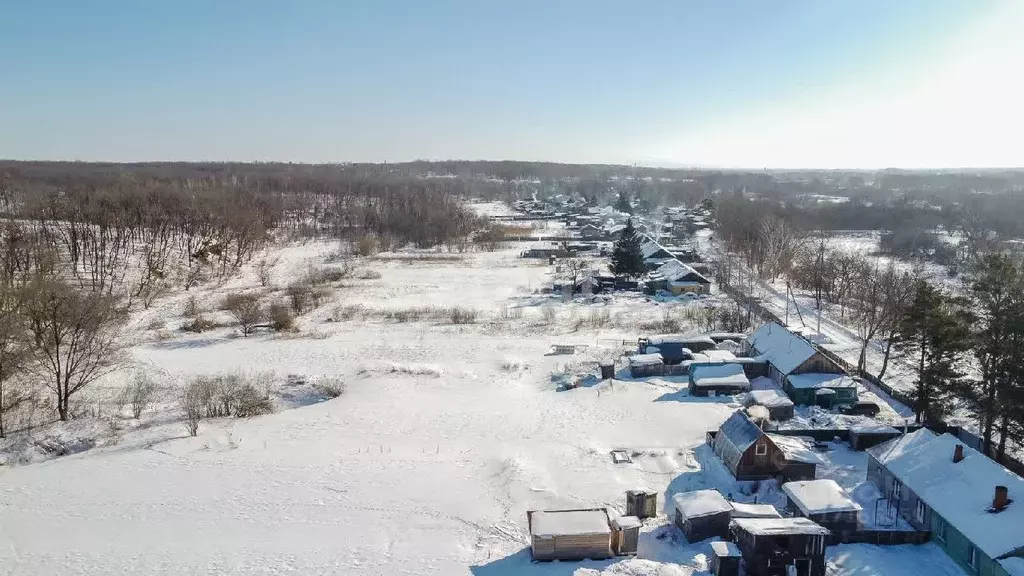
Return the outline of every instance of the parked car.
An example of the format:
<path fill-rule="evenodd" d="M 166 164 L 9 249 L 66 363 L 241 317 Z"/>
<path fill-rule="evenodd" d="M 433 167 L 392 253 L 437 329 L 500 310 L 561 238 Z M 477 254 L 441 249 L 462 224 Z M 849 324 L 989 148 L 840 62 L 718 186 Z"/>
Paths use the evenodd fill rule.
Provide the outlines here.
<path fill-rule="evenodd" d="M 864 400 L 860 400 L 851 406 L 847 408 L 844 412 L 851 415 L 861 415 L 871 417 L 877 416 L 880 411 L 880 407 L 874 402 Z"/>

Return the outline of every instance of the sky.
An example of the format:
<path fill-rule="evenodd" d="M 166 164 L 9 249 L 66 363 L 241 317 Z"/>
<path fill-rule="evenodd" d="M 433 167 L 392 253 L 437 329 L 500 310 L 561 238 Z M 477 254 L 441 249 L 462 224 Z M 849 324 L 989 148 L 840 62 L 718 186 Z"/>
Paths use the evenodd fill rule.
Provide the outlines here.
<path fill-rule="evenodd" d="M 503 159 L 733 168 L 943 168 L 1024 166 L 1024 2 L 1017 0 L 406 0 L 93 0 L 0 1 L 0 158 L 105 161 L 183 160 L 333 162 L 432 159 Z"/>

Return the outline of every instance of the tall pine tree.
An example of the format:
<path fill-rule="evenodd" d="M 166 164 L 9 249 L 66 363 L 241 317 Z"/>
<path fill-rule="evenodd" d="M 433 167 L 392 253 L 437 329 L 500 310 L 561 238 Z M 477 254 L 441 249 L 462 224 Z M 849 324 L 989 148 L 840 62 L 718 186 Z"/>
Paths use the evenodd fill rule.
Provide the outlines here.
<path fill-rule="evenodd" d="M 964 299 L 947 295 L 927 282 L 918 281 L 913 301 L 901 320 L 899 336 L 899 345 L 909 357 L 913 357 L 917 366 L 917 381 L 913 395 L 916 422 L 939 420 L 949 412 L 953 400 L 962 397 L 965 384 L 964 377 L 964 355 L 971 347 L 971 336 L 970 327 L 973 323 L 973 317 Z"/>
<path fill-rule="evenodd" d="M 611 272 L 615 275 L 630 278 L 638 278 L 646 272 L 646 268 L 641 248 L 641 241 L 630 218 L 615 243 L 611 259 Z"/>

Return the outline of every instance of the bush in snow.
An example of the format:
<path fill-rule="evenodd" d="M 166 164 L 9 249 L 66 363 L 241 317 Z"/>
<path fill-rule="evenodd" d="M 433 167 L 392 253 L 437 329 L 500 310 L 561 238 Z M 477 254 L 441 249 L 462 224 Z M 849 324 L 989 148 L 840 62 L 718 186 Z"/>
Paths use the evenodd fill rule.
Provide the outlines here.
<path fill-rule="evenodd" d="M 290 308 L 286 305 L 282 303 L 273 303 L 269 309 L 269 316 L 272 327 L 277 331 L 284 331 L 294 329 L 294 316 Z"/>
<path fill-rule="evenodd" d="M 223 308 L 231 314 L 237 322 L 244 336 L 250 335 L 256 326 L 265 319 L 266 315 L 256 295 L 236 293 L 227 295 L 223 302 Z"/>
<path fill-rule="evenodd" d="M 130 383 L 121 391 L 118 403 L 121 406 L 127 405 L 130 409 L 134 419 L 139 419 L 141 415 L 152 403 L 155 397 L 157 389 L 156 385 L 150 378 L 145 375 L 140 373 L 135 375 Z"/>
<path fill-rule="evenodd" d="M 557 310 L 552 306 L 543 306 L 542 309 L 542 318 L 546 324 L 552 324 L 556 320 L 557 316 Z"/>
<path fill-rule="evenodd" d="M 312 384 L 313 389 L 320 394 L 328 398 L 336 398 L 343 394 L 347 388 L 344 382 L 337 378 L 333 377 L 321 377 Z"/>
<path fill-rule="evenodd" d="M 361 256 L 370 256 L 376 253 L 378 249 L 378 244 L 377 239 L 371 236 L 364 236 L 357 241 L 355 245 L 355 253 Z"/>
<path fill-rule="evenodd" d="M 190 318 L 195 317 L 199 315 L 199 306 L 197 301 L 194 296 L 190 296 L 186 301 L 183 310 L 183 316 Z"/>
<path fill-rule="evenodd" d="M 452 324 L 471 324 L 476 322 L 478 314 L 476 310 L 471 308 L 466 308 L 454 307 L 450 309 L 450 319 Z"/>
<path fill-rule="evenodd" d="M 217 325 L 203 315 L 198 315 L 193 318 L 182 325 L 182 330 L 187 332 L 200 333 L 210 330 L 217 327 Z"/>
<path fill-rule="evenodd" d="M 267 390 L 259 390 L 252 384 L 244 384 L 234 392 L 234 414 L 236 417 L 245 418 L 272 413 L 273 409 L 273 405 Z"/>
<path fill-rule="evenodd" d="M 201 377 L 192 380 L 185 386 L 179 399 L 179 406 L 182 411 L 185 428 L 189 435 L 193 437 L 197 435 L 200 420 L 205 416 L 212 398 L 213 388 L 211 379 Z"/>
<path fill-rule="evenodd" d="M 363 270 L 356 274 L 356 278 L 363 280 L 374 280 L 383 278 L 380 272 L 373 270 L 367 269 Z"/>

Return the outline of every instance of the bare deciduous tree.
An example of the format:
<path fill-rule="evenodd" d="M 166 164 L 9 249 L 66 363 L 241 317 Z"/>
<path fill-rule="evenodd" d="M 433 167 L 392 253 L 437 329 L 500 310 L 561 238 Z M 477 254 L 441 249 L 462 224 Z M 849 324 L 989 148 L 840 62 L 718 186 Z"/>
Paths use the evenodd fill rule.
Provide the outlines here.
<path fill-rule="evenodd" d="M 256 326 L 265 319 L 266 315 L 261 305 L 257 296 L 249 294 L 231 294 L 226 297 L 224 303 L 224 309 L 231 313 L 239 325 L 244 336 L 250 335 Z"/>
<path fill-rule="evenodd" d="M 0 438 L 6 437 L 5 416 L 31 397 L 31 391 L 16 379 L 22 373 L 29 359 L 29 352 L 26 340 L 26 327 L 20 312 L 20 303 L 15 292 L 4 288 L 0 295 Z"/>

